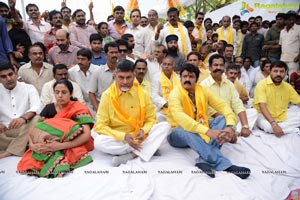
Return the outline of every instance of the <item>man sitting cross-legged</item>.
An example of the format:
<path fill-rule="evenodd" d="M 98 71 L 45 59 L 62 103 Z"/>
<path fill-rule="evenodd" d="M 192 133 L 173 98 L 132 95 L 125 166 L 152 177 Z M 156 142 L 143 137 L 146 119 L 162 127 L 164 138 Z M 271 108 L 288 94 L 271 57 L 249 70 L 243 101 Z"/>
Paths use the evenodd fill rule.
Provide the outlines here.
<path fill-rule="evenodd" d="M 168 137 L 168 141 L 172 146 L 181 148 L 190 147 L 199 154 L 199 158 L 197 160 L 196 166 L 209 176 L 214 178 L 215 174 L 214 170 L 230 172 L 243 179 L 247 178 L 250 173 L 250 169 L 233 165 L 230 160 L 223 156 L 220 150 L 221 145 L 227 142 L 236 142 L 236 136 L 233 130 L 235 126 L 236 120 L 235 116 L 231 109 L 226 102 L 217 96 L 207 88 L 201 86 L 196 84 L 199 77 L 199 69 L 191 64 L 186 64 L 180 72 L 181 84 L 172 90 L 171 94 L 169 96 L 169 109 L 168 120 L 174 129 Z M 222 114 L 208 122 L 208 117 L 206 113 L 208 106 L 210 106 Z"/>
<path fill-rule="evenodd" d="M 103 152 L 113 155 L 112 164 L 114 166 L 119 166 L 120 164 L 124 164 L 129 160 L 139 157 L 145 161 L 149 161 L 154 154 L 158 149 L 163 141 L 170 132 L 170 125 L 166 122 L 156 124 L 155 108 L 149 97 L 134 79 L 134 64 L 130 61 L 126 60 L 122 60 L 117 64 L 114 76 L 115 82 L 103 93 L 97 113 L 97 120 L 93 130 L 99 134 L 95 139 L 95 148 Z"/>

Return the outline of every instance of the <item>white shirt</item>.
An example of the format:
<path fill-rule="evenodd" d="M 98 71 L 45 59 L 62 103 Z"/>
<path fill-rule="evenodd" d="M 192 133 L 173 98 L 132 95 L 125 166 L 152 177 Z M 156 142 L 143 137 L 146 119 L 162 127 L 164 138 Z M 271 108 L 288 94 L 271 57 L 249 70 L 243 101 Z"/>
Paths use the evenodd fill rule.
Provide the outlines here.
<path fill-rule="evenodd" d="M 145 79 L 149 81 L 151 84 L 151 85 L 153 84 L 153 80 L 160 75 L 161 69 L 160 64 L 157 62 L 156 57 L 153 61 L 147 60 L 147 72 L 145 76 Z"/>
<path fill-rule="evenodd" d="M 76 65 L 70 69 L 68 71 L 70 79 L 77 83 L 80 87 L 85 101 L 86 103 L 90 102 L 88 93 L 89 85 L 91 78 L 92 74 L 95 70 L 99 68 L 99 66 L 91 64 L 88 70 L 85 75 L 83 71 L 81 71 L 79 66 L 78 64 Z"/>
<path fill-rule="evenodd" d="M 88 89 L 89 92 L 96 94 L 97 101 L 100 101 L 102 93 L 107 89 L 109 88 L 109 87 L 113 82 L 114 81 L 113 76 L 114 71 L 111 71 L 108 66 L 107 64 L 105 65 L 100 65 L 93 73 L 91 77 L 91 78 Z"/>
<path fill-rule="evenodd" d="M 178 45 L 180 52 L 184 54 L 183 49 L 183 44 L 185 41 L 187 52 L 188 53 L 192 51 L 191 44 L 187 29 L 182 25 L 183 30 L 184 34 L 184 40 L 183 42 L 180 36 L 180 32 L 179 29 L 174 27 L 174 34 L 178 36 Z M 171 25 L 167 22 L 168 23 L 164 24 L 164 27 L 160 32 L 159 38 L 156 40 L 155 41 L 155 36 L 153 36 L 153 40 L 155 45 L 162 44 L 166 46 L 166 37 L 171 34 L 170 31 L 170 27 Z"/>
<path fill-rule="evenodd" d="M 135 46 L 133 50 L 133 54 L 138 57 L 142 57 L 144 53 L 145 54 L 150 55 L 151 53 L 151 45 L 150 47 L 151 39 L 151 35 L 149 34 L 148 33 L 147 29 L 142 28 L 144 27 L 138 26 L 134 28 L 133 27 L 132 25 L 130 28 L 126 29 L 125 33 L 129 33 L 133 35 L 134 37 L 135 42 Z"/>
<path fill-rule="evenodd" d="M 281 46 L 282 52 L 280 61 L 281 60 L 287 62 L 294 62 L 295 57 L 299 55 L 300 49 L 300 26 L 295 24 L 294 25 L 287 33 L 287 31 L 285 27 L 280 33 L 280 38 L 279 43 Z"/>
<path fill-rule="evenodd" d="M 27 84 L 23 82 L 17 82 L 17 84 L 15 88 L 11 90 L 7 90 L 1 83 L 0 86 L 0 97 L 1 101 L 0 108 L 0 123 L 5 124 L 3 125 L 8 126 L 12 119 L 18 118 L 28 112 L 36 112 L 40 111 L 41 108 L 41 104 L 40 99 L 38 93 L 36 89 L 33 85 Z"/>
<path fill-rule="evenodd" d="M 41 42 L 44 43 L 44 38 L 45 34 L 49 32 L 51 29 L 51 25 L 49 23 L 42 21 L 40 21 L 40 25 L 38 26 L 36 26 L 31 20 L 29 21 L 23 21 L 23 29 L 26 31 L 30 38 L 32 43 L 33 44 L 37 42 Z"/>
<path fill-rule="evenodd" d="M 44 85 L 41 92 L 41 101 L 44 106 L 51 103 L 55 103 L 56 101 L 55 97 L 54 92 L 53 86 L 56 81 L 55 79 L 54 79 L 50 81 L 44 84 Z M 76 83 L 72 81 L 70 81 L 72 84 L 73 88 L 73 92 L 72 96 L 78 99 L 78 101 L 84 104 L 86 104 L 85 103 L 82 92 L 79 85 Z"/>

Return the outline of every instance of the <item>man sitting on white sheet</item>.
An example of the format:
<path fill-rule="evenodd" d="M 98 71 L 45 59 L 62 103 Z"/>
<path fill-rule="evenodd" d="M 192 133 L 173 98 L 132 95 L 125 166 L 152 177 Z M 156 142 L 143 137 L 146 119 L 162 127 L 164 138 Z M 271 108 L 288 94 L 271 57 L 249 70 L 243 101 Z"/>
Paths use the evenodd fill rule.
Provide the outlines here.
<path fill-rule="evenodd" d="M 36 112 L 40 110 L 41 105 L 38 93 L 35 87 L 32 85 L 17 81 L 18 76 L 16 71 L 14 67 L 9 63 L 0 63 L 0 97 L 1 101 L 0 108 L 0 159 L 14 155 L 22 156 L 26 148 L 28 141 L 28 137 L 27 133 L 30 127 L 37 121 Z"/>
<path fill-rule="evenodd" d="M 161 65 L 162 70 L 155 81 L 158 83 L 154 84 L 153 83 L 152 100 L 153 102 L 156 107 L 157 113 L 156 112 L 158 122 L 166 121 L 166 117 L 168 112 L 168 97 L 170 93 L 174 87 L 180 84 L 179 79 L 177 75 L 174 71 L 175 67 L 174 61 L 172 57 L 166 56 L 163 60 L 163 61 Z"/>
<path fill-rule="evenodd" d="M 209 57 L 209 68 L 211 72 L 208 78 L 207 78 L 201 82 L 201 85 L 209 88 L 214 93 L 225 101 L 232 109 L 238 117 L 239 117 L 240 121 L 237 126 L 237 130 L 242 136 L 247 137 L 249 136 L 257 118 L 257 111 L 254 109 L 248 109 L 246 110 L 233 83 L 224 76 L 225 66 L 225 59 L 222 55 L 216 54 Z M 215 110 L 210 108 L 209 106 L 208 113 L 210 116 L 216 114 Z"/>
<path fill-rule="evenodd" d="M 181 84 L 173 89 L 169 97 L 169 109 L 168 120 L 174 129 L 168 137 L 168 141 L 172 146 L 181 148 L 190 147 L 199 154 L 196 165 L 199 168 L 210 177 L 214 178 L 215 174 L 214 170 L 230 172 L 243 179 L 247 178 L 250 173 L 250 169 L 233 165 L 230 160 L 223 156 L 220 150 L 221 145 L 227 142 L 236 142 L 237 138 L 234 132 L 236 120 L 235 116 L 231 109 L 224 100 L 221 99 L 207 88 L 196 84 L 199 77 L 199 69 L 191 64 L 186 64 L 180 72 Z M 209 121 L 206 112 L 209 105 L 222 114 Z"/>
<path fill-rule="evenodd" d="M 148 95 L 143 90 L 138 83 L 134 81 L 133 63 L 128 60 L 122 60 L 118 62 L 114 76 L 115 82 L 103 93 L 97 113 L 97 120 L 93 130 L 99 134 L 95 139 L 95 148 L 103 152 L 114 155 L 112 162 L 113 166 L 119 166 L 120 164 L 124 164 L 129 160 L 139 157 L 145 161 L 149 161 L 154 154 L 158 149 L 163 141 L 170 132 L 171 128 L 167 122 L 163 122 L 156 125 L 156 121 L 155 108 Z"/>
<path fill-rule="evenodd" d="M 300 97 L 291 85 L 283 81 L 284 78 L 288 69 L 286 63 L 281 61 L 277 61 L 272 63 L 270 69 L 271 71 L 269 76 L 265 79 L 259 82 L 258 83 L 254 91 L 254 106 L 260 114 L 257 120 L 257 126 L 262 129 L 268 133 L 274 133 L 278 137 L 279 137 L 285 134 L 294 133 L 299 133 L 300 121 L 300 111 L 299 107 L 293 106 L 288 109 L 288 104 L 290 103 L 300 105 Z"/>

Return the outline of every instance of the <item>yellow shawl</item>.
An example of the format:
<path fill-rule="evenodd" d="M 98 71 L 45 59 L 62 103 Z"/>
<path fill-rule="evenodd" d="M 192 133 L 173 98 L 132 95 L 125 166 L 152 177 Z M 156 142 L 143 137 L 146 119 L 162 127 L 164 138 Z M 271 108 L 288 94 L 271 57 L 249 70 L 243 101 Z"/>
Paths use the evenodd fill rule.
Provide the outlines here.
<path fill-rule="evenodd" d="M 126 124 L 134 128 L 133 136 L 136 136 L 136 134 L 143 126 L 144 122 L 144 118 L 146 111 L 145 99 L 145 95 L 143 90 L 139 85 L 137 82 L 134 82 L 132 87 L 136 88 L 138 93 L 138 96 L 140 103 L 139 115 L 136 119 L 131 117 L 129 114 L 124 112 L 120 106 L 120 101 L 119 97 L 121 93 L 115 82 L 109 87 L 111 102 L 112 100 L 112 104 L 114 111 L 119 119 Z"/>
<path fill-rule="evenodd" d="M 183 25 L 181 23 L 177 22 L 177 26 L 179 30 L 180 38 L 182 43 L 183 49 L 183 54 L 186 56 L 188 52 L 187 51 L 187 46 L 184 33 L 183 29 Z M 176 36 L 175 31 L 175 30 L 173 26 L 169 23 L 170 27 L 169 25 L 170 29 L 170 34 L 175 34 Z"/>
<path fill-rule="evenodd" d="M 209 123 L 206 114 L 205 95 L 204 97 L 203 91 L 201 86 L 197 84 L 195 86 L 195 91 L 196 109 L 196 113 L 192 105 L 193 104 L 189 96 L 188 95 L 188 91 L 187 91 L 183 88 L 181 84 L 179 86 L 179 90 L 182 96 L 183 108 L 185 113 L 200 123 L 207 127 L 209 127 Z M 208 143 L 210 141 L 210 137 L 206 135 L 202 134 L 201 133 L 201 137 Z M 195 117 L 195 112 L 196 114 L 196 116 Z"/>
<path fill-rule="evenodd" d="M 234 44 L 234 40 L 233 31 L 231 26 L 229 26 L 228 29 L 226 36 L 226 37 L 225 41 L 229 44 L 233 44 L 232 45 Z M 222 25 L 222 27 L 218 29 L 218 41 L 223 40 L 224 40 L 224 28 Z"/>
<path fill-rule="evenodd" d="M 167 102 L 170 93 L 173 89 L 175 87 L 180 84 L 180 83 L 175 72 L 172 72 L 172 83 L 170 80 L 163 72 L 160 72 L 161 89 L 163 97 Z M 165 114 L 166 116 L 168 112 L 168 109 L 164 107 L 163 110 Z"/>

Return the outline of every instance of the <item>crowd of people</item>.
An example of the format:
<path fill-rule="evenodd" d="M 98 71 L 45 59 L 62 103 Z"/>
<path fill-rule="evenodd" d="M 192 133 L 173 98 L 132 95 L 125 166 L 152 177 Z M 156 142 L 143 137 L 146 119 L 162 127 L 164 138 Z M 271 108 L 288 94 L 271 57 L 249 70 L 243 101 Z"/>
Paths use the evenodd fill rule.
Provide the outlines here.
<path fill-rule="evenodd" d="M 150 9 L 147 16 L 141 16 L 140 9 L 133 9 L 130 13 L 130 23 L 124 20 L 125 11 L 122 6 L 115 6 L 113 15 L 107 17 L 107 22 L 96 23 L 93 14 L 93 3 L 88 4 L 90 19 L 86 22 L 86 14 L 81 8 L 72 12 L 63 0 L 60 11 L 55 10 L 41 14 L 37 5 L 31 3 L 25 6 L 29 21 L 23 20 L 15 7 L 16 0 L 9 0 L 7 4 L 0 2 L 0 99 L 0 159 L 14 155 L 22 157 L 17 167 L 19 172 L 44 177 L 59 177 L 72 170 L 92 162 L 92 157 L 87 153 L 94 149 L 112 155 L 112 166 L 118 166 L 138 157 L 146 162 L 150 161 L 152 156 L 160 154 L 159 148 L 165 139 L 171 146 L 181 148 L 190 148 L 200 155 L 194 164 L 210 177 L 215 177 L 215 171 L 226 171 L 234 174 L 242 179 L 246 179 L 251 173 L 250 168 L 235 165 L 221 153 L 220 148 L 225 143 L 236 143 L 239 137 L 248 137 L 254 128 L 258 128 L 277 137 L 300 132 L 300 24 L 300 17 L 296 12 L 278 13 L 273 21 L 263 21 L 262 16 L 250 17 L 248 21 L 241 21 L 238 15 L 231 17 L 226 15 L 216 24 L 202 12 L 197 12 L 193 21 L 180 21 L 179 10 L 174 7 L 168 9 L 165 24 L 159 23 L 157 10 Z"/>

